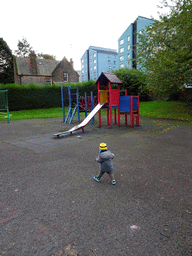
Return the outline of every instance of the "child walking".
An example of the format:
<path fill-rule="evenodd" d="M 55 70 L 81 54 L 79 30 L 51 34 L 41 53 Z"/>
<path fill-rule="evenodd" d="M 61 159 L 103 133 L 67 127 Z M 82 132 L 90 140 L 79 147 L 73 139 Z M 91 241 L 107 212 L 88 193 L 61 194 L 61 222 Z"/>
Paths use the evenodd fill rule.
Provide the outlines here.
<path fill-rule="evenodd" d="M 100 162 L 100 170 L 98 176 L 94 176 L 93 178 L 98 182 L 100 182 L 100 179 L 104 173 L 108 173 L 109 177 L 110 176 L 112 184 L 115 185 L 116 183 L 113 172 L 113 168 L 112 159 L 114 159 L 114 154 L 107 150 L 107 144 L 105 143 L 101 143 L 99 147 L 99 152 L 100 152 L 99 156 L 95 159 L 99 164 Z"/>

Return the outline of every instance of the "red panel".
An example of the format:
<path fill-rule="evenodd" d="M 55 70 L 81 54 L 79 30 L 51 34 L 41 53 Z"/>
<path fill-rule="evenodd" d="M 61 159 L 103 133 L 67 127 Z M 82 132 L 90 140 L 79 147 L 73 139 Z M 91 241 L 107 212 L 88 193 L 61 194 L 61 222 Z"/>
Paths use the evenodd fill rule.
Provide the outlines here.
<path fill-rule="evenodd" d="M 120 96 L 120 92 L 119 89 L 113 89 L 111 90 L 110 101 L 111 105 L 119 105 Z"/>

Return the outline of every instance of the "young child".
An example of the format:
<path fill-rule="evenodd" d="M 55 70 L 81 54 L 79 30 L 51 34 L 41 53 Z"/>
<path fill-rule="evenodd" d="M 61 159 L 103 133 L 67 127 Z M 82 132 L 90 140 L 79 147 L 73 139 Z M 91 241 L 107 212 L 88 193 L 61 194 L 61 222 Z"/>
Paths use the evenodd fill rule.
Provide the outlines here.
<path fill-rule="evenodd" d="M 114 159 L 114 154 L 107 150 L 107 144 L 105 143 L 101 143 L 99 149 L 100 154 L 99 155 L 95 160 L 99 163 L 100 163 L 100 170 L 98 176 L 94 176 L 93 178 L 98 182 L 100 182 L 100 179 L 104 173 L 108 173 L 111 178 L 112 184 L 115 185 L 116 183 L 113 172 L 113 168 L 112 159 Z"/>

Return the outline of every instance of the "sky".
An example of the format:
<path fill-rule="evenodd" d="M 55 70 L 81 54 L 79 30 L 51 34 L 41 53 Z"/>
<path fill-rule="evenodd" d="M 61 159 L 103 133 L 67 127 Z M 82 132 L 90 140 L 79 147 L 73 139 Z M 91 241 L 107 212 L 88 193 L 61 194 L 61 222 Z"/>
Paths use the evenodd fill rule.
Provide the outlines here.
<path fill-rule="evenodd" d="M 18 41 L 24 37 L 36 53 L 42 53 L 56 56 L 56 60 L 60 60 L 65 56 L 69 61 L 71 57 L 74 62 L 74 70 L 81 70 L 80 59 L 89 46 L 94 46 L 118 50 L 118 38 L 122 35 L 129 25 L 135 21 L 138 16 L 159 19 L 158 11 L 163 12 L 156 6 L 162 3 L 160 0 L 121 0 L 117 1 L 105 0 L 56 0 L 52 1 L 48 0 L 35 0 L 31 1 L 21 0 L 7 0 L 1 2 L 1 19 L 5 22 L 1 22 L 0 33 L 0 37 L 4 39 L 13 53 L 17 48 Z"/>

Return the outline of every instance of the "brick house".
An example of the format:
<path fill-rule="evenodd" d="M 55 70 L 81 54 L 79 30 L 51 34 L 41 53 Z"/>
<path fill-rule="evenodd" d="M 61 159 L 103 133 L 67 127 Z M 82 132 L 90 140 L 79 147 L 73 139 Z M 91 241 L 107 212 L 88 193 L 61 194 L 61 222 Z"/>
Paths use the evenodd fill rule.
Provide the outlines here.
<path fill-rule="evenodd" d="M 46 84 L 61 83 L 67 83 L 69 82 L 74 83 L 79 82 L 79 74 L 75 71 L 73 67 L 73 63 L 72 59 L 70 59 L 70 63 L 65 57 L 60 61 L 49 59 L 39 59 L 37 58 L 35 53 L 31 52 L 29 56 L 29 57 L 22 58 L 24 57 L 18 57 L 14 56 L 14 80 L 15 84 L 28 84 L 30 83 L 40 85 Z"/>

